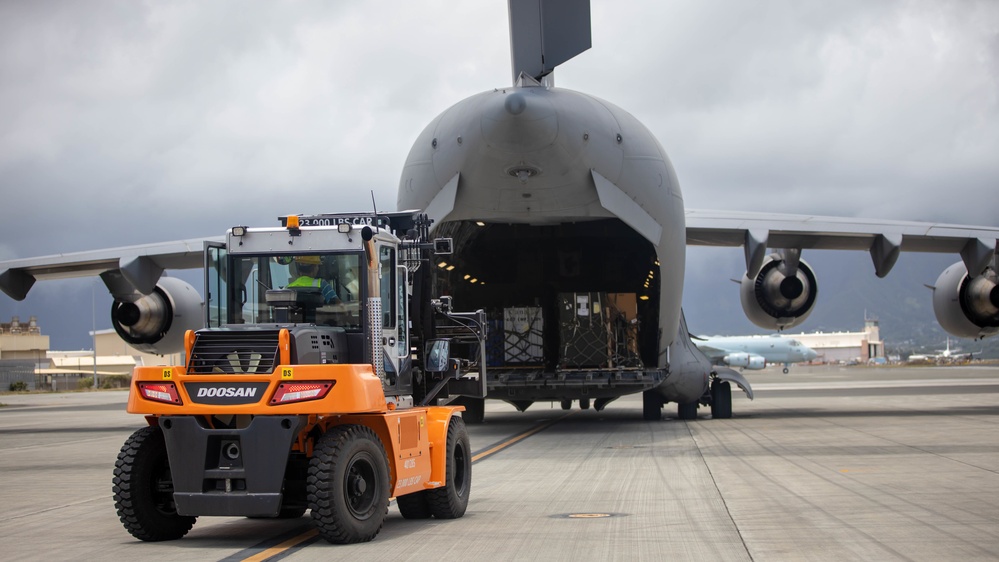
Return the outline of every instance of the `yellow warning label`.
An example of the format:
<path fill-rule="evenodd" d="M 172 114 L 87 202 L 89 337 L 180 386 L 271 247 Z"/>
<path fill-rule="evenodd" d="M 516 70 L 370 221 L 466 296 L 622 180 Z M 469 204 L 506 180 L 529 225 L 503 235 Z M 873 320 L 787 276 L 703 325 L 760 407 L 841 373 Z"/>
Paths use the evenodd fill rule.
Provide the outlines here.
<path fill-rule="evenodd" d="M 162 374 L 162 378 L 165 379 L 172 379 L 172 369 L 163 369 Z"/>
<path fill-rule="evenodd" d="M 283 379 L 289 379 L 293 378 L 293 369 L 291 368 L 282 368 L 281 377 Z"/>

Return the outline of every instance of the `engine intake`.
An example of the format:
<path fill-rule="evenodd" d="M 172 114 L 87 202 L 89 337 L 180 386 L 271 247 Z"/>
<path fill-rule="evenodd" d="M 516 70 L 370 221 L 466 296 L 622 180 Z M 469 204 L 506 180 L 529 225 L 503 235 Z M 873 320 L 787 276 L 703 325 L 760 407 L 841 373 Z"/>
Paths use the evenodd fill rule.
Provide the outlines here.
<path fill-rule="evenodd" d="M 957 262 L 944 270 L 938 278 L 933 291 L 933 307 L 938 322 L 945 331 L 957 337 L 982 338 L 996 335 L 999 331 L 999 276 L 993 267 L 987 268 L 983 274 L 973 278 L 969 277 L 963 262 Z"/>
<path fill-rule="evenodd" d="M 195 330 L 201 328 L 203 323 L 203 302 L 200 295 L 191 285 L 177 278 L 161 277 L 152 293 L 144 296 L 133 302 L 125 302 L 116 299 L 112 304 L 111 315 L 112 326 L 124 341 L 139 351 L 162 355 L 181 352 L 184 348 L 184 335 L 187 330 Z"/>
<path fill-rule="evenodd" d="M 764 261 L 759 273 L 753 279 L 744 275 L 741 283 L 740 297 L 744 311 L 748 319 L 758 326 L 773 330 L 780 330 L 798 325 L 806 319 L 814 307 L 817 295 L 817 280 L 813 271 L 805 261 L 799 260 L 797 270 L 794 275 L 786 274 L 787 268 L 783 259 L 776 255 L 769 255 Z"/>

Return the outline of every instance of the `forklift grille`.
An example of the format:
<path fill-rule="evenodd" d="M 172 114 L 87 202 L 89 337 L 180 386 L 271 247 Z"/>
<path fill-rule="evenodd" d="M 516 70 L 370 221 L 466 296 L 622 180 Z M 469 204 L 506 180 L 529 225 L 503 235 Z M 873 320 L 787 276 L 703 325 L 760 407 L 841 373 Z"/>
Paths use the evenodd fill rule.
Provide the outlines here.
<path fill-rule="evenodd" d="M 207 331 L 197 333 L 195 339 L 188 368 L 189 374 L 268 374 L 273 372 L 279 360 L 279 330 L 265 330 L 241 331 Z"/>

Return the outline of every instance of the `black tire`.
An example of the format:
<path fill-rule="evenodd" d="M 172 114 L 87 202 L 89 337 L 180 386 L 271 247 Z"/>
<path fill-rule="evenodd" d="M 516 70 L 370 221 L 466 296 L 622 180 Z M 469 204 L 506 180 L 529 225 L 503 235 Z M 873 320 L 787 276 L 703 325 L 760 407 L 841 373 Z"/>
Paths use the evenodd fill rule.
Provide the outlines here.
<path fill-rule="evenodd" d="M 429 502 L 427 495 L 428 491 L 423 491 L 396 497 L 396 499 L 399 510 L 403 517 L 407 519 L 429 519 L 432 515 Z"/>
<path fill-rule="evenodd" d="M 678 418 L 682 420 L 692 420 L 696 419 L 697 413 L 698 402 L 685 403 L 678 403 Z"/>
<path fill-rule="evenodd" d="M 435 518 L 442 519 L 454 519 L 462 517 L 466 510 L 470 494 L 472 470 L 471 461 L 471 453 L 468 435 L 464 422 L 461 418 L 456 416 L 451 418 L 447 433 L 445 486 L 426 491 L 430 510 Z"/>
<path fill-rule="evenodd" d="M 484 409 L 485 399 L 481 398 L 461 397 L 456 403 L 466 406 L 466 410 L 462 413 L 462 417 L 465 423 L 470 424 L 482 424 L 484 421 Z"/>
<path fill-rule="evenodd" d="M 653 390 L 648 390 L 643 392 L 643 419 L 647 421 L 662 421 L 662 410 L 663 404 L 662 395 Z"/>
<path fill-rule="evenodd" d="M 178 515 L 173 496 L 174 488 L 163 434 L 159 427 L 147 426 L 136 431 L 124 443 L 116 460 L 113 479 L 113 495 L 117 512 L 121 522 L 127 531 L 137 539 L 150 542 L 179 539 L 188 533 L 196 521 L 196 517 Z"/>
<path fill-rule="evenodd" d="M 579 405 L 581 410 L 586 410 L 590 408 L 590 400 L 587 398 L 581 398 L 579 401 Z"/>
<path fill-rule="evenodd" d="M 246 516 L 250 519 L 294 519 L 302 517 L 308 509 L 303 506 L 286 506 L 282 505 L 279 512 L 276 516 Z"/>
<path fill-rule="evenodd" d="M 384 448 L 379 438 L 370 428 L 355 425 L 333 427 L 319 439 L 309 465 L 307 485 L 308 501 L 312 518 L 321 536 L 331 543 L 344 544 L 370 541 L 378 534 L 386 517 L 390 492 L 388 467 Z"/>
<path fill-rule="evenodd" d="M 711 388 L 712 403 L 711 404 L 712 417 L 715 419 L 728 419 L 732 417 L 732 401 L 731 386 L 730 382 L 717 380 L 712 383 Z"/>
<path fill-rule="evenodd" d="M 789 369 L 786 367 L 784 367 L 783 370 L 783 374 L 787 374 L 789 373 Z"/>
<path fill-rule="evenodd" d="M 571 410 L 572 406 L 572 401 L 567 399 L 565 400 L 561 400 L 560 405 L 562 410 Z"/>
<path fill-rule="evenodd" d="M 279 519 L 296 519 L 302 517 L 308 509 L 304 506 L 282 506 L 277 517 Z"/>

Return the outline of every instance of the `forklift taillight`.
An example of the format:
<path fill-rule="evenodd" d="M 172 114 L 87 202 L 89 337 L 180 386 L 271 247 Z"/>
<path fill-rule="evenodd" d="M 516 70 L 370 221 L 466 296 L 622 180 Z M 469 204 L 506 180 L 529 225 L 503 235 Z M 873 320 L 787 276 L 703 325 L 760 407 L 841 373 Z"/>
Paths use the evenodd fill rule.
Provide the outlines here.
<path fill-rule="evenodd" d="M 304 382 L 280 383 L 273 397 L 270 401 L 270 405 L 275 405 L 312 400 L 321 399 L 325 397 L 334 385 L 335 381 L 312 381 Z"/>
<path fill-rule="evenodd" d="M 143 397 L 149 400 L 173 404 L 183 404 L 180 398 L 175 384 L 171 382 L 163 383 L 137 382 L 139 391 Z"/>

